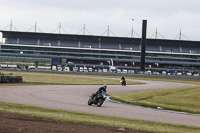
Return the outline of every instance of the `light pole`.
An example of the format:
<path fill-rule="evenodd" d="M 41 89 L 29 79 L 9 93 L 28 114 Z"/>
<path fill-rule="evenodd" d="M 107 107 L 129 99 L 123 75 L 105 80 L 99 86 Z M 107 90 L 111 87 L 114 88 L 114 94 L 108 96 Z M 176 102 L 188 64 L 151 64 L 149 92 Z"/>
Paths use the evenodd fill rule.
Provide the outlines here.
<path fill-rule="evenodd" d="M 133 27 L 132 25 L 131 37 L 133 37 Z M 134 19 L 131 20 L 134 21 Z"/>

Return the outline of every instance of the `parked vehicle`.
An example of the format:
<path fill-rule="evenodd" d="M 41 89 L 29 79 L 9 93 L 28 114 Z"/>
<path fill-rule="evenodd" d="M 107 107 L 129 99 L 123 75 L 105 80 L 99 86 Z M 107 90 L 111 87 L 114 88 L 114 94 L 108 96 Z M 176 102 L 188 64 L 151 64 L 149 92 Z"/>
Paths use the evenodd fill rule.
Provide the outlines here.
<path fill-rule="evenodd" d="M 117 69 L 117 73 L 121 73 L 121 69 Z"/>
<path fill-rule="evenodd" d="M 69 67 L 65 67 L 64 70 L 64 71 L 69 72 L 70 70 L 70 68 Z"/>
<path fill-rule="evenodd" d="M 127 73 L 127 70 L 125 69 L 123 69 L 122 73 Z"/>
<path fill-rule="evenodd" d="M 193 73 L 189 72 L 185 75 L 190 76 L 192 76 L 192 74 Z"/>
<path fill-rule="evenodd" d="M 88 72 L 88 68 L 86 67 L 84 67 L 84 72 Z"/>
<path fill-rule="evenodd" d="M 88 68 L 88 71 L 91 72 L 93 71 L 92 68 Z"/>
<path fill-rule="evenodd" d="M 103 69 L 103 72 L 107 73 L 108 71 L 108 69 Z"/>
<path fill-rule="evenodd" d="M 83 67 L 80 67 L 79 70 L 79 72 L 83 72 L 84 71 Z"/>
<path fill-rule="evenodd" d="M 180 72 L 178 72 L 177 75 L 180 76 L 183 74 Z"/>
<path fill-rule="evenodd" d="M 73 72 L 77 72 L 78 71 L 78 67 L 73 67 Z"/>

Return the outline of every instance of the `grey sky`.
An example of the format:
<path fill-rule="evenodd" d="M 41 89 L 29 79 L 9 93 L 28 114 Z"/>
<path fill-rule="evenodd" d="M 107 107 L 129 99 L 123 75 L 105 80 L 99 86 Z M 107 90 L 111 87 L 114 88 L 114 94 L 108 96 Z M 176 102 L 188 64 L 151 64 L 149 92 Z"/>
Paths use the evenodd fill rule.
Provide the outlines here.
<path fill-rule="evenodd" d="M 156 36 L 152 36 L 156 31 L 156 27 L 159 34 L 161 34 L 164 38 L 169 39 L 175 39 L 178 35 L 181 29 L 183 35 L 184 35 L 188 38 L 181 37 L 186 40 L 188 39 L 200 41 L 200 1 L 198 0 L 0 0 L 0 11 L 1 15 L 0 28 L 1 30 L 10 24 L 11 19 L 14 25 L 18 31 L 26 31 L 33 27 L 36 21 L 39 28 L 44 32 L 52 32 L 59 27 L 59 23 L 61 23 L 63 29 L 69 34 L 76 34 L 82 29 L 84 24 L 85 24 L 87 30 L 94 35 L 102 35 L 107 29 L 109 25 L 111 31 L 116 35 L 122 37 L 126 37 L 131 30 L 133 25 L 134 32 L 141 36 L 142 20 L 145 19 L 147 20 L 147 37 L 150 38 L 150 37 L 154 38 Z M 162 37 L 158 35 L 158 38 L 163 39 Z M 133 37 L 138 37 L 135 33 Z M 9 28 L 5 29 L 9 31 Z M 34 29 L 30 30 L 34 32 Z"/>

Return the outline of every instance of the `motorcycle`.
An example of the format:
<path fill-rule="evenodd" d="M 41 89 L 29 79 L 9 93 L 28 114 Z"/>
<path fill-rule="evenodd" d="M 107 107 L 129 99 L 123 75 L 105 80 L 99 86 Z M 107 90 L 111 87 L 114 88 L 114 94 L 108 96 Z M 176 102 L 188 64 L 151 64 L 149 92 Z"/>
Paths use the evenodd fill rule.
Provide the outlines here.
<path fill-rule="evenodd" d="M 126 81 L 125 80 L 121 80 L 121 82 L 122 86 L 126 86 Z"/>
<path fill-rule="evenodd" d="M 93 96 L 94 94 L 94 92 L 92 96 L 90 96 L 89 95 L 88 105 L 96 104 L 99 108 L 103 103 L 107 97 L 107 95 L 105 91 L 102 91 L 102 93 L 99 93 L 95 96 Z"/>

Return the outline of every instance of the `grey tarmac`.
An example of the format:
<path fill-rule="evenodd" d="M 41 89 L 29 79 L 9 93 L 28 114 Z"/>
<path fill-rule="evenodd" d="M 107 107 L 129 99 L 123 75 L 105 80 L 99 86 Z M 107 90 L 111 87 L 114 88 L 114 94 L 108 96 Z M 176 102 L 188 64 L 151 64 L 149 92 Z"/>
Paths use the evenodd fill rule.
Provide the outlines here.
<path fill-rule="evenodd" d="M 147 108 L 143 107 L 124 104 L 112 102 L 107 99 L 101 107 L 92 106 L 88 106 L 87 103 L 89 96 L 98 89 L 101 85 L 38 85 L 36 86 L 0 86 L 0 101 L 12 103 L 18 103 L 20 104 L 36 106 L 48 108 L 57 109 L 95 114 L 114 116 L 128 118 L 133 119 L 144 120 L 177 124 L 195 126 L 200 127 L 200 115 L 196 115 L 179 112 Z M 192 84 L 180 83 L 166 82 L 156 81 L 136 80 L 132 80 L 142 82 L 147 84 L 133 85 L 127 85 L 126 87 L 119 85 L 108 85 L 107 92 L 108 94 L 119 93 L 140 91 L 144 91 L 158 89 L 163 89 L 179 87 L 188 86 L 195 86 Z"/>

